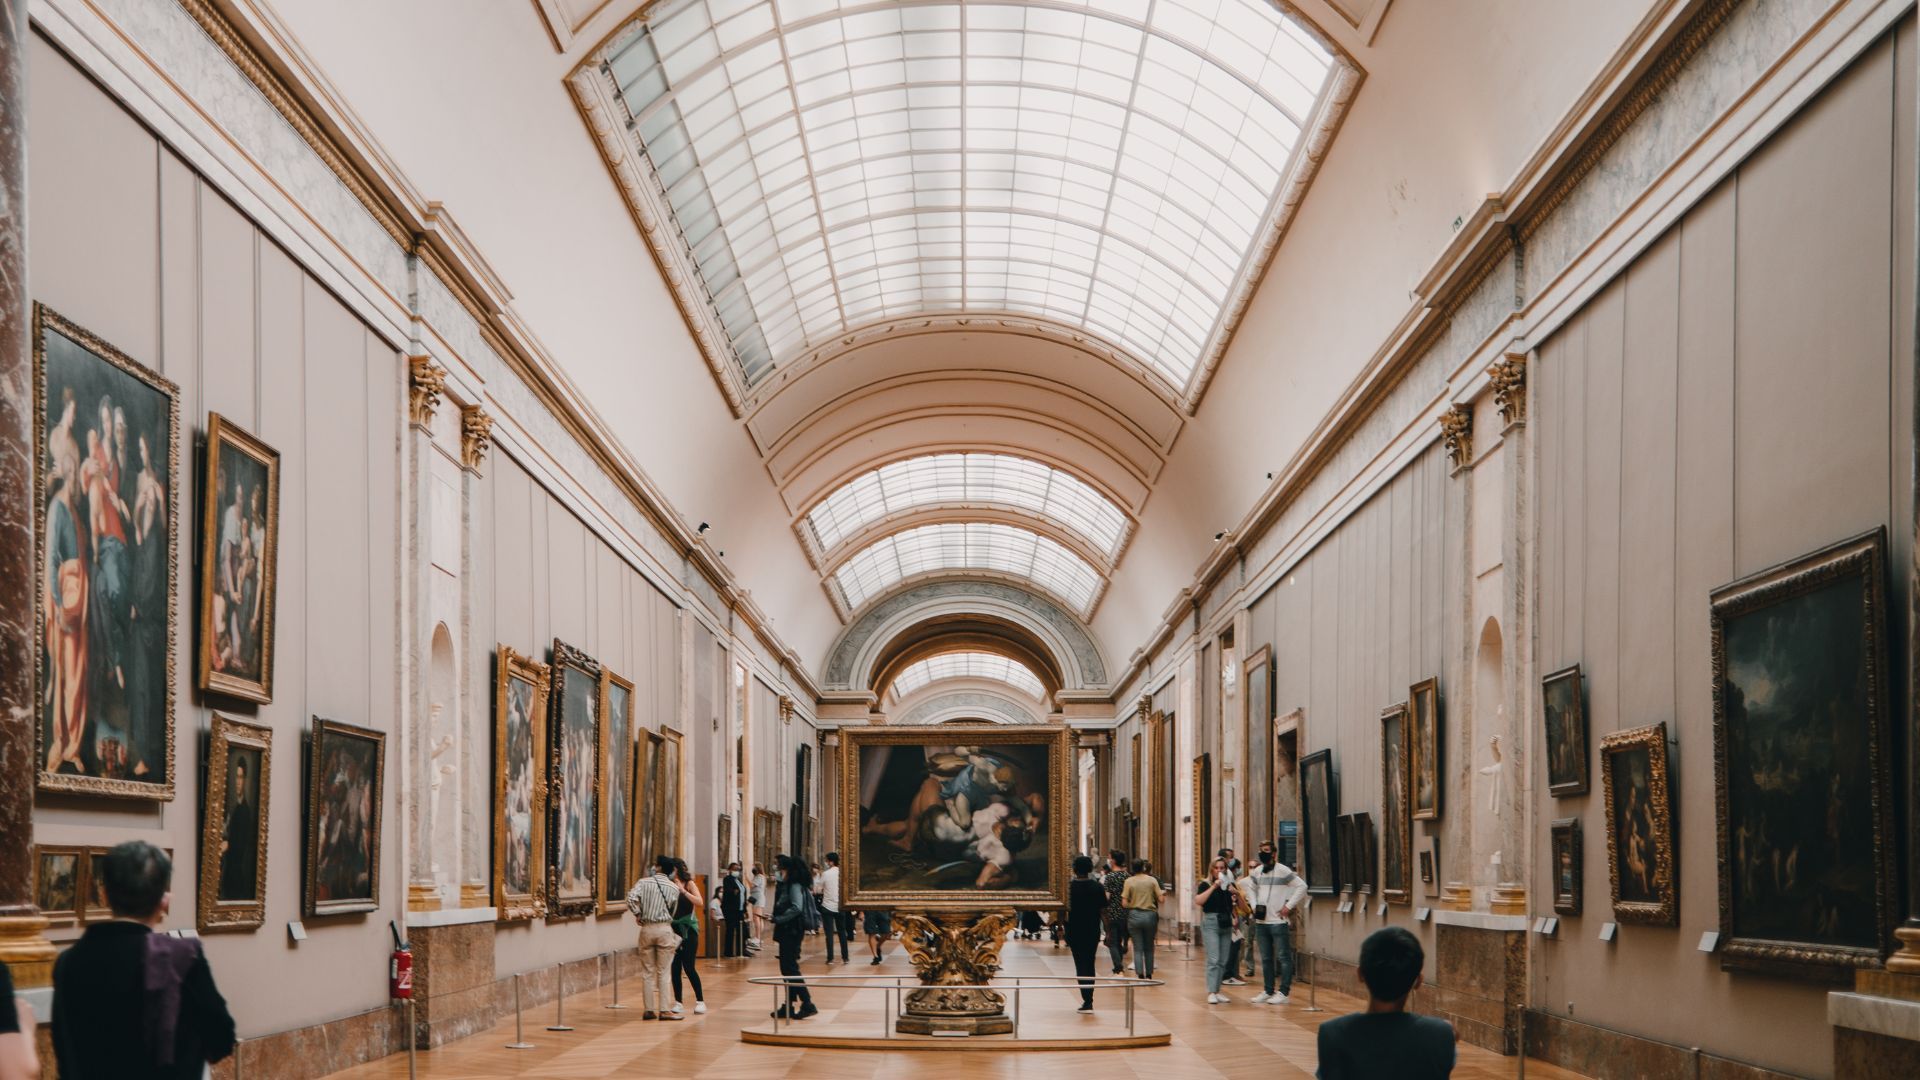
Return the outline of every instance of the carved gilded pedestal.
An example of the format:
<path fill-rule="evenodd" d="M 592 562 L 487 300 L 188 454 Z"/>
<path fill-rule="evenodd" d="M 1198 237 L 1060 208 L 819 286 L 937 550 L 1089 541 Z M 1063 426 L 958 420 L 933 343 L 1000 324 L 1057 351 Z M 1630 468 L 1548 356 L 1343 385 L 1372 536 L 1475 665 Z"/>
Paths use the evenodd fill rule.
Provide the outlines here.
<path fill-rule="evenodd" d="M 960 989 L 988 984 L 1000 968 L 1000 951 L 1017 918 L 1013 912 L 946 912 L 927 915 L 897 912 L 893 918 L 923 986 L 907 994 L 896 1028 L 900 1033 L 925 1035 L 962 1033 L 970 1035 L 1006 1034 L 1014 1030 L 1012 1021 L 1005 1011 L 1005 995 L 986 989 Z"/>

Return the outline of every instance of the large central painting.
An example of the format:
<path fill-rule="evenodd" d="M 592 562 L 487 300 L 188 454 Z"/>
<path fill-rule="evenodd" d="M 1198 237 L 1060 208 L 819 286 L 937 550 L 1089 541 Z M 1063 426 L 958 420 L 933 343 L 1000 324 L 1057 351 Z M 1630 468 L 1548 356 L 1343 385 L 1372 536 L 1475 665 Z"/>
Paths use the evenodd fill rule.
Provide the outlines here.
<path fill-rule="evenodd" d="M 847 906 L 862 910 L 897 907 L 912 909 L 1049 908 L 1064 906 L 1071 823 L 1055 819 L 1071 812 L 1072 731 L 1066 727 L 946 726 L 921 729 L 875 727 L 842 731 L 842 836 L 859 840 L 846 845 Z"/>

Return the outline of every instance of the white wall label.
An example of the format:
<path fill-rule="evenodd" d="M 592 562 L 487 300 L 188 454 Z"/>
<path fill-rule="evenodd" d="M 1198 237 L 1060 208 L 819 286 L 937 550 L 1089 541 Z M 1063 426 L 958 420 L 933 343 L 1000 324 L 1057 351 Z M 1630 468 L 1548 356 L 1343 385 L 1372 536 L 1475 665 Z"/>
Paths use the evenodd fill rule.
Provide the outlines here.
<path fill-rule="evenodd" d="M 288 922 L 287 927 L 290 938 L 295 942 L 299 942 L 307 940 L 307 933 L 302 922 L 298 920 Z"/>
<path fill-rule="evenodd" d="M 1698 946 L 1699 952 L 1710 953 L 1716 951 L 1720 936 L 1719 931 L 1707 931 L 1702 934 Z"/>
<path fill-rule="evenodd" d="M 1617 923 L 1609 922 L 1602 925 L 1599 934 L 1599 940 L 1606 942 L 1611 942 L 1615 939 L 1617 931 Z"/>

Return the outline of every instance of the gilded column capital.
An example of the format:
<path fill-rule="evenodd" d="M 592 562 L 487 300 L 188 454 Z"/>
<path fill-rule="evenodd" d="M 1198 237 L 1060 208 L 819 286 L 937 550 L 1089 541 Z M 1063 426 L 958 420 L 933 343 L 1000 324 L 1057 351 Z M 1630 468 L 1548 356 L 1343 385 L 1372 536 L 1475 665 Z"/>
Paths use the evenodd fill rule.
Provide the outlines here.
<path fill-rule="evenodd" d="M 783 724 L 790 725 L 795 713 L 795 701 L 791 696 L 781 695 L 778 699 L 779 714 Z"/>
<path fill-rule="evenodd" d="M 1448 455 L 1456 470 L 1466 467 L 1472 461 L 1472 438 L 1473 418 L 1471 405 L 1453 404 L 1439 419 Z"/>
<path fill-rule="evenodd" d="M 410 371 L 409 402 L 410 420 L 413 425 L 424 428 L 429 425 L 437 409 L 444 391 L 447 372 L 426 355 L 417 355 L 409 358 Z"/>
<path fill-rule="evenodd" d="M 495 421 L 478 404 L 461 408 L 461 461 L 464 468 L 476 471 L 484 459 L 491 445 L 491 429 Z"/>
<path fill-rule="evenodd" d="M 1525 354 L 1509 354 L 1489 368 L 1489 380 L 1505 425 L 1510 427 L 1526 420 L 1526 406 L 1527 360 Z"/>

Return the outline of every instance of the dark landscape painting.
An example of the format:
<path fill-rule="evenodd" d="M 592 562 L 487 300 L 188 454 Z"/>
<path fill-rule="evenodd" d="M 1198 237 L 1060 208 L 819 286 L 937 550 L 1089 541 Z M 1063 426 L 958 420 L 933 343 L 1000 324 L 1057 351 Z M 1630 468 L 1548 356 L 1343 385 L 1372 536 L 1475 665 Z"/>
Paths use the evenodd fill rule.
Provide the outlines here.
<path fill-rule="evenodd" d="M 1301 839 L 1304 846 L 1305 874 L 1311 894 L 1330 895 L 1339 889 L 1334 818 L 1338 805 L 1330 749 L 1321 749 L 1301 758 L 1303 802 Z"/>
<path fill-rule="evenodd" d="M 1590 787 L 1587 732 L 1583 706 L 1581 668 L 1575 665 L 1543 678 L 1543 705 L 1546 757 L 1549 792 L 1556 797 L 1585 793 Z"/>

